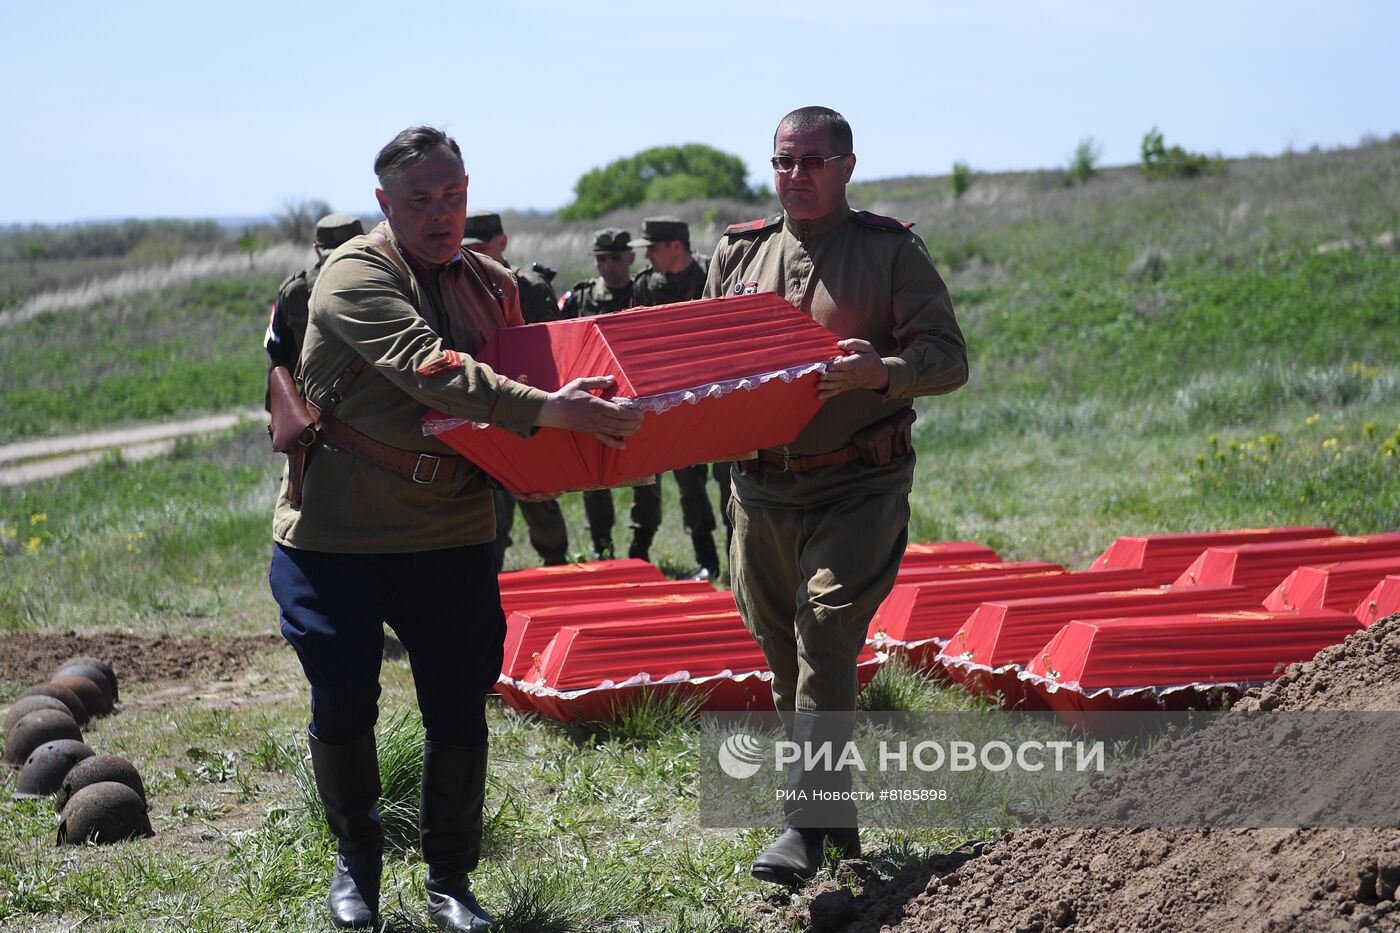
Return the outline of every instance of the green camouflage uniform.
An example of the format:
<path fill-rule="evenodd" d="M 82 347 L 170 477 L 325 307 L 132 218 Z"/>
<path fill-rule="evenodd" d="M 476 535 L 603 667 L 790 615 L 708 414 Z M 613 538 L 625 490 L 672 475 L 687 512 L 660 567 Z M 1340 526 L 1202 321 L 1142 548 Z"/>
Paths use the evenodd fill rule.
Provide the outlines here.
<path fill-rule="evenodd" d="M 353 237 L 363 235 L 362 225 L 357 218 L 346 214 L 334 213 L 321 218 L 316 225 L 315 242 L 318 252 L 317 261 L 311 266 L 292 274 L 280 285 L 277 298 L 273 306 L 264 340 L 264 347 L 268 354 L 270 367 L 283 366 L 294 373 L 306 332 L 311 294 L 325 259 L 337 247 Z"/>
<path fill-rule="evenodd" d="M 699 565 L 710 576 L 718 576 L 719 560 L 713 538 L 715 519 L 706 485 L 710 469 L 709 464 L 698 464 L 673 471 L 679 490 L 683 524 L 692 541 Z M 643 307 L 697 300 L 703 296 L 706 280 L 705 268 L 696 260 L 678 274 L 669 274 L 648 266 L 633 278 L 634 305 Z M 632 556 L 646 557 L 653 537 L 661 522 L 662 510 L 659 485 L 638 488 L 638 501 L 634 503 L 633 516 L 634 543 Z M 675 217 L 645 218 L 642 238 L 631 242 L 633 248 L 667 240 L 680 240 L 689 246 L 689 226 Z M 719 478 L 727 473 L 727 464 L 715 474 L 720 483 L 722 507 L 727 496 L 728 484 Z M 642 489 L 650 490 L 643 499 Z"/>
<path fill-rule="evenodd" d="M 568 545 L 567 528 L 557 500 L 520 501 L 504 489 L 496 489 L 494 493 L 496 520 L 496 550 L 498 571 L 503 567 L 506 553 L 513 543 L 510 533 L 514 521 L 517 504 L 526 523 L 531 543 L 545 565 L 558 565 L 566 562 Z M 526 324 L 541 323 L 561 319 L 550 280 L 552 269 L 547 276 L 537 269 L 523 270 L 507 265 L 516 280 L 523 319 Z M 472 211 L 467 216 L 462 246 L 468 249 L 488 242 L 495 236 L 504 232 L 499 214 L 488 211 Z"/>
<path fill-rule="evenodd" d="M 601 275 L 575 284 L 563 297 L 561 309 L 565 318 L 587 317 L 624 310 L 632 305 L 633 285 L 630 279 L 621 287 L 612 289 Z M 599 559 L 609 559 L 614 556 L 613 533 L 616 518 L 611 489 L 585 490 L 581 495 L 595 555 Z M 629 232 L 615 228 L 606 228 L 595 233 L 592 255 L 596 256 L 631 253 Z M 649 497 L 655 493 L 654 486 L 633 487 L 633 521 L 648 507 Z"/>

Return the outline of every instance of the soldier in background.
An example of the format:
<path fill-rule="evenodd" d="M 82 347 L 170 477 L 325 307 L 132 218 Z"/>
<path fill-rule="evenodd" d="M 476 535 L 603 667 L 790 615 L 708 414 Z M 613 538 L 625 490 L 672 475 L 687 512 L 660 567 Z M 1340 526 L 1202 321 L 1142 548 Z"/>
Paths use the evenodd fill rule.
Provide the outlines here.
<path fill-rule="evenodd" d="M 630 247 L 630 234 L 625 230 L 610 228 L 596 231 L 592 251 L 599 276 L 576 283 L 561 299 L 560 307 L 566 318 L 582 317 L 615 312 L 631 306 L 633 297 L 631 269 L 636 254 Z M 614 555 L 612 535 L 615 522 L 615 513 L 611 489 L 585 490 L 582 495 L 595 556 L 599 559 L 611 559 Z M 634 528 L 648 515 L 655 514 L 659 523 L 659 512 L 653 500 L 657 492 L 656 485 L 634 486 L 632 515 Z"/>
<path fill-rule="evenodd" d="M 468 215 L 461 245 L 483 255 L 487 255 L 511 269 L 517 279 L 521 299 L 522 313 L 527 324 L 541 323 L 562 319 L 552 284 L 556 271 L 535 261 L 527 270 L 512 265 L 503 257 L 510 240 L 504 231 L 499 213 L 484 211 L 472 211 Z"/>
<path fill-rule="evenodd" d="M 859 686 L 856 665 L 872 615 L 894 584 L 906 543 L 916 456 L 912 445 L 913 399 L 952 392 L 968 380 L 967 352 L 949 295 L 922 240 L 902 222 L 849 208 L 845 192 L 856 164 L 850 125 L 841 114 L 824 107 L 806 107 L 785 115 L 775 131 L 773 165 L 782 214 L 728 228 L 711 261 L 705 297 L 775 292 L 839 335 L 842 352 L 817 382 L 817 397 L 826 401 L 798 438 L 782 448 L 759 451 L 757 459 L 736 464 L 733 474 L 731 580 L 738 609 L 773 671 L 772 696 L 794 742 L 841 748 L 849 737 Z M 805 792 L 786 801 L 783 833 L 754 861 L 754 876 L 793 886 L 816 875 L 828 843 L 848 858 L 860 854 L 856 806 L 849 801 L 850 770 L 805 768 L 800 761 L 788 772 L 787 789 Z"/>
<path fill-rule="evenodd" d="M 313 245 L 317 258 L 314 264 L 289 276 L 280 286 L 277 298 L 273 305 L 264 342 L 271 366 L 284 366 L 291 372 L 295 372 L 307 325 L 310 295 L 325 259 L 334 249 L 350 239 L 364 234 L 361 222 L 350 214 L 332 213 L 321 218 L 316 225 Z"/>
<path fill-rule="evenodd" d="M 599 276 L 576 283 L 561 299 L 560 308 L 565 319 L 614 312 L 631 306 L 633 299 L 633 285 L 630 268 L 635 259 L 635 253 L 630 246 L 630 237 L 627 231 L 614 228 L 609 228 L 595 232 L 592 252 Z"/>
<path fill-rule="evenodd" d="M 487 211 L 472 211 L 467 214 L 462 247 L 487 256 L 510 268 L 517 280 L 522 314 L 527 325 L 561 319 L 561 315 L 551 282 L 555 271 L 536 263 L 527 271 L 510 265 L 503 256 L 509 242 L 498 213 Z M 503 568 L 506 554 L 513 542 L 510 533 L 514 520 L 517 501 L 528 528 L 530 542 L 546 566 L 567 563 L 568 538 L 566 525 L 558 501 L 519 501 L 508 491 L 497 489 L 494 493 L 497 527 L 496 550 L 498 571 Z"/>
<path fill-rule="evenodd" d="M 633 280 L 635 306 L 652 306 L 695 300 L 702 297 L 707 273 L 691 251 L 689 227 L 684 221 L 674 217 L 644 218 L 642 236 L 628 244 L 633 248 L 644 247 L 649 264 Z M 710 465 L 700 464 L 672 471 L 678 485 L 684 526 L 691 538 L 699 567 L 694 579 L 718 579 L 719 559 L 714 542 L 715 521 L 706 486 Z M 638 508 L 634 505 L 634 541 L 631 556 L 646 558 L 652 538 L 661 521 L 661 501 L 659 484 L 638 489 L 639 501 L 644 488 L 651 491 L 642 511 L 642 521 L 637 520 Z M 727 522 L 728 464 L 715 471 L 720 482 L 722 510 Z"/>

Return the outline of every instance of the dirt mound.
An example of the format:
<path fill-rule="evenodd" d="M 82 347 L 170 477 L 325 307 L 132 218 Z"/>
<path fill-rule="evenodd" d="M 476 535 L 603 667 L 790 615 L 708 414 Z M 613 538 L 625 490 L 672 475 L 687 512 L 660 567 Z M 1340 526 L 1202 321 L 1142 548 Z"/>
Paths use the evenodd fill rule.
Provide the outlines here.
<path fill-rule="evenodd" d="M 866 933 L 923 933 L 947 930 L 1098 930 L 1192 931 L 1206 929 L 1273 930 L 1400 929 L 1400 830 L 1342 829 L 1095 829 L 1073 830 L 1032 828 L 1018 831 L 980 848 L 978 856 L 949 872 L 944 856 L 921 871 L 912 868 L 885 882 L 859 863 L 806 892 L 810 899 L 801 919 L 810 929 Z M 1380 621 L 1303 664 L 1291 666 L 1278 682 L 1248 697 L 1239 706 L 1255 710 L 1400 710 L 1400 618 L 1399 614 Z"/>
<path fill-rule="evenodd" d="M 44 632 L 0 633 L 0 678 L 21 686 L 47 679 L 61 662 L 75 656 L 83 655 L 105 660 L 115 669 L 123 696 L 131 683 L 190 679 L 193 675 L 208 679 L 227 677 L 249 666 L 256 655 L 286 644 L 276 635 L 237 637 L 144 637 L 121 634 L 87 634 Z"/>

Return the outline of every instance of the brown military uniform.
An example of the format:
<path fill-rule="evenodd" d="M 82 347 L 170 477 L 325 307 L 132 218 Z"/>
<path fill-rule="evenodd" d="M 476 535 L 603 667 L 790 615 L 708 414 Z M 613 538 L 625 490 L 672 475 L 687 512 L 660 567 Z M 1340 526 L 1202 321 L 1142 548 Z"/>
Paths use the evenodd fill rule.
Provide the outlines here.
<path fill-rule="evenodd" d="M 795 473 L 770 464 L 733 476 L 731 579 L 742 616 L 765 652 L 774 674 L 774 698 L 779 710 L 853 710 L 857 689 L 855 663 L 872 613 L 892 588 L 905 545 L 915 458 L 912 452 L 880 467 L 854 461 Z M 769 291 L 778 293 L 841 337 L 867 339 L 883 357 L 891 376 L 887 391 L 851 390 L 827 401 L 800 436 L 782 452 L 792 457 L 830 453 L 846 446 L 855 432 L 910 406 L 912 398 L 951 392 L 967 379 L 966 347 L 947 290 L 920 238 L 899 222 L 844 208 L 816 221 L 791 221 L 785 215 L 730 227 L 711 261 L 705 297 Z"/>
<path fill-rule="evenodd" d="M 383 444 L 432 456 L 453 457 L 456 451 L 422 433 L 421 416 L 431 407 L 470 420 L 491 423 L 524 436 L 532 429 L 547 396 L 544 392 L 509 380 L 470 358 L 497 329 L 521 323 L 515 281 L 505 268 L 485 257 L 459 258 L 436 270 L 407 265 L 395 247 L 388 223 L 375 228 L 389 241 L 383 246 L 370 237 L 356 237 L 326 260 L 312 296 L 302 364 L 305 394 L 310 402 L 324 406 L 333 384 L 353 361 L 364 358 L 369 365 L 356 377 L 333 412 L 341 422 Z M 486 476 L 474 467 L 457 472 L 455 478 L 421 485 L 324 442 L 316 447 L 306 468 L 301 508 L 296 510 L 286 499 L 285 481 L 274 517 L 274 540 L 291 548 L 338 553 L 396 553 L 450 548 L 492 541 L 496 529 Z"/>

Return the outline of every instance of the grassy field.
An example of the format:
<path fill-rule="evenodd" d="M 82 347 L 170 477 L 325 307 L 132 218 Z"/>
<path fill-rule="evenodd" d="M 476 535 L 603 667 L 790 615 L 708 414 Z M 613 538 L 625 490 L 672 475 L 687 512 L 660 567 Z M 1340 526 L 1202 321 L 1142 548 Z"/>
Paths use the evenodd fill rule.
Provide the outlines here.
<path fill-rule="evenodd" d="M 1122 170 L 1081 188 L 1063 188 L 1053 175 L 975 176 L 969 194 L 954 206 L 941 179 L 865 184 L 856 203 L 918 221 L 948 279 L 971 345 L 973 380 L 961 393 L 921 403 L 912 539 L 979 539 L 1010 559 L 1049 559 L 1080 569 L 1119 534 L 1283 524 L 1326 524 L 1349 534 L 1400 529 L 1400 254 L 1375 238 L 1400 227 L 1400 145 L 1390 142 L 1355 150 L 1236 162 L 1202 181 L 1147 183 Z M 151 793 L 156 838 L 106 849 L 52 849 L 53 812 L 0 791 L 0 930 L 50 930 L 82 921 L 98 930 L 317 929 L 331 846 L 318 822 L 299 745 L 307 704 L 294 658 L 281 650 L 257 670 L 256 702 L 142 706 L 138 687 L 124 711 L 92 729 L 93 741 L 139 762 Z M 700 831 L 695 816 L 696 731 L 664 709 L 590 732 L 572 731 L 496 708 L 487 859 L 478 884 L 484 901 L 519 930 L 784 930 L 779 901 L 746 874 L 768 833 Z M 264 577 L 277 470 L 259 428 L 248 426 L 144 464 L 106 463 L 66 477 L 0 492 L 0 535 L 13 542 L 0 565 L 0 628 L 233 633 L 268 632 L 275 620 Z M 257 402 L 262 366 L 257 344 L 271 279 L 252 277 L 207 283 L 0 330 L 0 435 L 48 434 L 67 417 L 58 401 L 98 396 L 101 409 L 138 404 L 159 418 L 189 393 L 159 388 L 128 400 L 120 387 L 159 366 L 216 388 L 229 408 Z M 386 661 L 382 768 L 397 826 L 411 819 L 417 728 L 406 664 Z M 422 930 L 421 868 L 411 846 L 398 846 L 389 858 L 384 904 L 394 930 Z M 869 832 L 866 849 L 885 875 L 963 841 L 948 831 Z M 967 708 L 972 702 L 959 692 L 898 672 L 880 675 L 871 703 L 896 708 Z M 654 555 L 675 574 L 692 565 L 671 482 L 666 480 L 667 518 Z M 84 332 L 102 334 L 100 367 L 66 361 Z M 562 499 L 576 551 L 588 541 L 577 495 Z M 529 565 L 535 555 L 517 546 L 511 565 Z M 205 366 L 179 369 L 190 354 Z"/>

